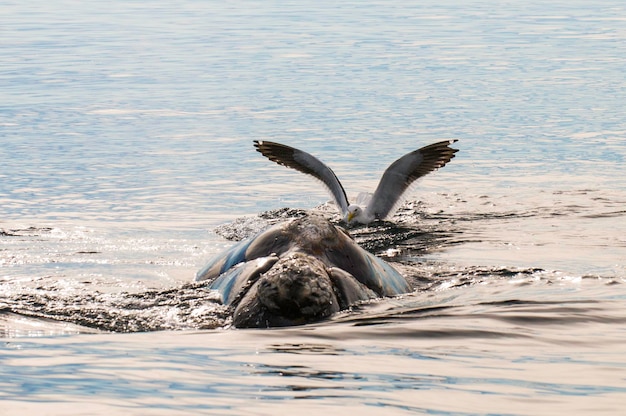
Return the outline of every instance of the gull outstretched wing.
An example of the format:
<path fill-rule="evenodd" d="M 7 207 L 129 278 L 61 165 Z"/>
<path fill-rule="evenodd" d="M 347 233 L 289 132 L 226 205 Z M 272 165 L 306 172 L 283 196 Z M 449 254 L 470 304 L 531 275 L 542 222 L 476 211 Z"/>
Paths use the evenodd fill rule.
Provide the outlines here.
<path fill-rule="evenodd" d="M 402 197 L 414 181 L 427 174 L 446 165 L 454 156 L 458 149 L 454 149 L 448 146 L 458 140 L 446 140 L 426 146 L 405 155 L 395 161 L 386 169 L 370 202 L 365 212 L 368 217 L 378 219 L 383 219 L 392 215 L 403 201 Z"/>
<path fill-rule="evenodd" d="M 295 148 L 274 142 L 254 140 L 254 145 L 261 154 L 274 162 L 312 176 L 321 181 L 325 186 L 332 196 L 341 212 L 345 216 L 347 212 L 349 203 L 345 191 L 343 187 L 334 173 L 328 166 L 312 155 L 308 153 Z"/>

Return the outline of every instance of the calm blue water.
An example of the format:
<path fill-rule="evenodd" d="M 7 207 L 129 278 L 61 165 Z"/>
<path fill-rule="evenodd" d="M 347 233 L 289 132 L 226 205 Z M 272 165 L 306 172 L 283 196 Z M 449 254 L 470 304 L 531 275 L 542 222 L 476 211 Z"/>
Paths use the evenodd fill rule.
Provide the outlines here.
<path fill-rule="evenodd" d="M 0 12 L 0 230 L 0 312 L 25 299 L 40 299 L 49 310 L 76 297 L 84 308 L 91 293 L 94 311 L 104 303 L 121 320 L 130 312 L 105 296 L 181 287 L 214 254 L 230 244 L 210 230 L 234 218 L 280 207 L 311 208 L 329 199 L 317 182 L 268 162 L 252 149 L 252 139 L 274 140 L 310 151 L 332 166 L 350 195 L 373 188 L 385 167 L 402 154 L 441 139 L 457 138 L 460 151 L 450 165 L 422 180 L 412 195 L 429 218 L 425 227 L 441 226 L 460 235 L 418 257 L 434 286 L 398 300 L 383 301 L 332 321 L 305 328 L 265 331 L 188 330 L 190 316 L 203 318 L 202 308 L 161 305 L 155 314 L 169 331 L 128 334 L 90 333 L 84 328 L 7 314 L 0 323 L 0 403 L 7 414 L 45 411 L 49 414 L 243 414 L 279 414 L 343 409 L 361 414 L 398 413 L 463 414 L 620 414 L 626 395 L 626 314 L 626 181 L 624 174 L 626 151 L 626 8 L 620 1 L 494 2 L 239 2 L 113 2 L 4 2 Z"/>

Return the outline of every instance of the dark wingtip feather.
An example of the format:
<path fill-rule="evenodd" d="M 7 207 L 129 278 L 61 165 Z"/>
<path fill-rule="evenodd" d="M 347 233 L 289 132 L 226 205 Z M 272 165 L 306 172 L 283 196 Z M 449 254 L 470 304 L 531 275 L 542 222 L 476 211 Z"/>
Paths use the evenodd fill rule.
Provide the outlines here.
<path fill-rule="evenodd" d="M 257 151 L 270 160 L 278 164 L 295 169 L 308 174 L 312 174 L 310 170 L 305 168 L 294 160 L 294 153 L 298 150 L 294 148 L 274 142 L 253 140 L 253 142 Z"/>
<path fill-rule="evenodd" d="M 432 144 L 419 149 L 419 151 L 423 156 L 425 160 L 430 162 L 434 164 L 441 165 L 434 168 L 442 167 L 453 158 L 459 150 L 449 146 L 459 140 L 453 139 L 455 140 L 448 140 Z"/>

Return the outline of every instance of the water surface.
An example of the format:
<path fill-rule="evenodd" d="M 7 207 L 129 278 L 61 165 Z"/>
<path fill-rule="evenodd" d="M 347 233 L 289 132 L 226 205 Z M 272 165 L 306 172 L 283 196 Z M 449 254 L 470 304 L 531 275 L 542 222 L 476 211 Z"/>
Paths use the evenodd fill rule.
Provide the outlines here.
<path fill-rule="evenodd" d="M 45 412 L 49 414 L 275 414 L 337 410 L 367 414 L 620 414 L 626 397 L 625 329 L 626 185 L 623 174 L 626 151 L 625 8 L 619 1 L 513 2 L 496 6 L 491 2 L 289 2 L 197 3 L 183 0 L 175 3 L 119 2 L 13 2 L 2 6 L 0 105 L 0 401 L 6 414 Z M 419 181 L 398 224 L 406 239 L 388 241 L 383 228 L 355 231 L 356 240 L 392 262 L 418 287 L 414 293 L 365 305 L 316 325 L 272 330 L 236 330 L 228 327 L 228 314 L 213 295 L 190 283 L 195 272 L 212 256 L 233 243 L 213 231 L 226 222 L 283 207 L 310 209 L 329 199 L 317 182 L 268 162 L 252 149 L 252 139 L 274 140 L 310 151 L 332 166 L 351 196 L 374 188 L 384 168 L 402 154 L 440 139 L 459 138 L 457 156 L 447 167 Z"/>

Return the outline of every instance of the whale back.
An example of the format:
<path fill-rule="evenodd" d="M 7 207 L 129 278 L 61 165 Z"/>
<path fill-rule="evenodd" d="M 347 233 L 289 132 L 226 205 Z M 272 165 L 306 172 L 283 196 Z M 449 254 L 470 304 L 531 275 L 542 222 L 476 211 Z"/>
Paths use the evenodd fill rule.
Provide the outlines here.
<path fill-rule="evenodd" d="M 384 296 L 394 296 L 412 291 L 410 284 L 389 264 L 360 247 L 346 231 L 317 216 L 307 216 L 275 225 L 256 235 L 240 242 L 210 261 L 196 276 L 196 281 L 211 280 L 209 288 L 219 291 L 223 304 L 235 306 L 234 322 L 239 326 L 278 326 L 301 323 L 323 317 L 339 309 L 345 309 L 356 302 Z M 312 303 L 308 315 L 304 306 L 301 314 L 294 313 L 292 298 L 301 296 L 296 304 L 303 305 L 313 299 L 328 299 L 327 303 Z M 290 310 L 286 313 L 275 305 L 283 304 Z M 306 277 L 303 270 L 318 270 Z M 281 292 L 287 294 L 281 298 Z"/>
<path fill-rule="evenodd" d="M 243 240 L 233 246 L 226 251 L 216 256 L 209 261 L 207 265 L 197 272 L 195 280 L 200 281 L 216 278 L 238 264 L 263 257 L 280 255 L 288 251 L 293 243 L 283 232 L 283 224 L 278 224 L 263 231 L 252 237 Z"/>

